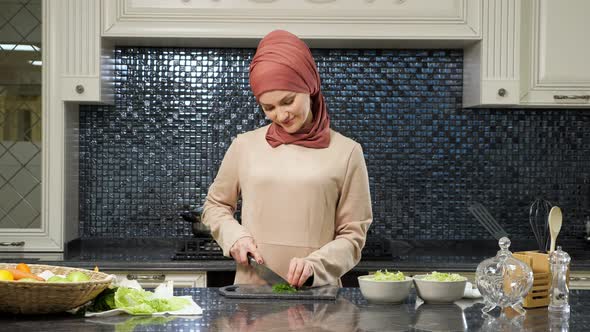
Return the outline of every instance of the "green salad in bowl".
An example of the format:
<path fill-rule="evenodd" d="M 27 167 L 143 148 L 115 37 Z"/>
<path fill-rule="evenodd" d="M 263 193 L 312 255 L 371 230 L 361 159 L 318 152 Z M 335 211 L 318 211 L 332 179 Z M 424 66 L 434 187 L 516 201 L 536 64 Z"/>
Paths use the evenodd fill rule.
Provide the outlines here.
<path fill-rule="evenodd" d="M 467 280 L 467 278 L 455 273 L 443 273 L 434 271 L 424 275 L 415 275 L 413 279 L 415 284 L 418 296 L 423 299 L 427 303 L 451 303 L 463 297 Z"/>
<path fill-rule="evenodd" d="M 366 299 L 371 302 L 384 303 L 399 303 L 404 301 L 408 297 L 412 283 L 412 279 L 404 275 L 403 272 L 390 272 L 387 270 L 379 270 L 372 274 L 360 276 L 358 278 L 359 285 L 361 292 Z"/>
<path fill-rule="evenodd" d="M 422 278 L 420 279 L 423 280 L 427 281 L 448 282 L 462 281 L 466 280 L 466 278 L 458 274 L 454 273 L 444 273 L 433 271 L 433 272 L 426 275 Z"/>
<path fill-rule="evenodd" d="M 387 270 L 379 270 L 374 273 L 374 274 L 368 276 L 372 277 L 373 278 L 368 278 L 366 279 L 371 279 L 374 281 L 403 281 L 407 279 L 403 273 L 404 272 L 397 271 L 399 272 L 390 272 L 386 269 Z"/>

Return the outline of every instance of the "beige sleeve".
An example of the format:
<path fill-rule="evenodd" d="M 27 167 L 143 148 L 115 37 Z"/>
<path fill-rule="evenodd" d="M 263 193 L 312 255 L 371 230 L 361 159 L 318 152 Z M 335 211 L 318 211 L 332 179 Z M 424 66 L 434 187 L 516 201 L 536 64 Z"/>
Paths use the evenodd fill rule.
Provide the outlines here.
<path fill-rule="evenodd" d="M 240 192 L 240 185 L 238 169 L 239 161 L 239 136 L 232 143 L 228 149 L 213 183 L 210 187 L 203 207 L 202 218 L 202 222 L 206 225 L 210 227 L 212 236 L 218 243 L 222 249 L 225 256 L 230 256 L 229 251 L 233 244 L 240 238 L 252 235 L 234 218 L 234 214 Z"/>
<path fill-rule="evenodd" d="M 361 146 L 357 143 L 350 156 L 345 177 L 338 202 L 335 220 L 335 239 L 309 255 L 305 259 L 311 263 L 314 273 L 313 286 L 319 286 L 329 284 L 337 284 L 339 278 L 355 266 L 360 261 L 362 249 L 365 243 L 367 230 L 373 219 L 367 170 Z"/>

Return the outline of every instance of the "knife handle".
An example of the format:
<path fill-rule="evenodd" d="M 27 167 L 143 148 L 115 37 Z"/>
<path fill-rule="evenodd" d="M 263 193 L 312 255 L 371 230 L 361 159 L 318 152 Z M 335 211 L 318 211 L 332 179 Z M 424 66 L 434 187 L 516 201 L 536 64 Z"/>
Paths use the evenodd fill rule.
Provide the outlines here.
<path fill-rule="evenodd" d="M 249 254 L 247 254 L 247 258 L 248 258 L 249 265 L 253 265 L 254 263 L 258 264 L 257 263 L 253 256 Z"/>

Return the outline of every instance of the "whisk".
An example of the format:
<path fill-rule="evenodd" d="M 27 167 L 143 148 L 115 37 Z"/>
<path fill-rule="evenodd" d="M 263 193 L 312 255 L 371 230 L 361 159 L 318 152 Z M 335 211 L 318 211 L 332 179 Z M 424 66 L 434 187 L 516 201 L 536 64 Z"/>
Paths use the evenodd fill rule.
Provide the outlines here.
<path fill-rule="evenodd" d="M 538 246 L 541 252 L 547 252 L 549 244 L 549 238 L 548 216 L 551 209 L 553 205 L 549 201 L 539 198 L 531 203 L 529 214 L 529 221 Z"/>

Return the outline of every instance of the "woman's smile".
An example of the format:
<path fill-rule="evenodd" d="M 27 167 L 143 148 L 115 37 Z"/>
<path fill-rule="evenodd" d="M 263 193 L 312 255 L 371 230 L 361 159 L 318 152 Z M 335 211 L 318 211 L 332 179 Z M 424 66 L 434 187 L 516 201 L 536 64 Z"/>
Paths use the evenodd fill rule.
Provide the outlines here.
<path fill-rule="evenodd" d="M 306 93 L 300 93 L 282 90 L 274 90 L 263 93 L 259 98 L 259 102 L 261 107 L 268 119 L 269 119 L 289 133 L 297 133 L 308 125 L 312 124 L 313 116 L 311 109 L 310 95 Z"/>

